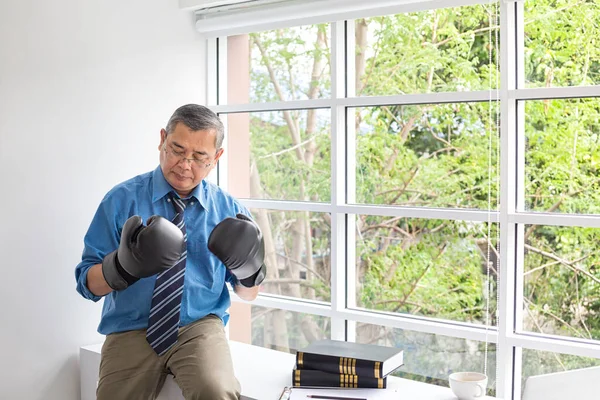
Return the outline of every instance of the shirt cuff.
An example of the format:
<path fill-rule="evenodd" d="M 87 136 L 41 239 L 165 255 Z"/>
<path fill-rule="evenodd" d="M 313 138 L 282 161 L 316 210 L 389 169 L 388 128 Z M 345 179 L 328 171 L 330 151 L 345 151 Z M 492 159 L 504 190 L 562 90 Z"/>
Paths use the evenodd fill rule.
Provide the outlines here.
<path fill-rule="evenodd" d="M 226 270 L 226 281 L 230 283 L 232 286 L 233 287 L 240 284 L 238 278 L 227 269 Z"/>
<path fill-rule="evenodd" d="M 81 274 L 77 283 L 77 291 L 85 298 L 91 300 L 95 302 L 99 301 L 103 297 L 95 295 L 91 292 L 87 286 L 87 275 L 92 266 L 88 266 Z"/>

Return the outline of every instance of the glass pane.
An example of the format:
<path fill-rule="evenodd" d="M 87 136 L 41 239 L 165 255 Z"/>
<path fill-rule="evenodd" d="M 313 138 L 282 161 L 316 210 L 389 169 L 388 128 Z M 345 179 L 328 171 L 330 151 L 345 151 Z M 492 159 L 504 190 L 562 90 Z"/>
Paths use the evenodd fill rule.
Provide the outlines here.
<path fill-rule="evenodd" d="M 592 228 L 531 225 L 525 227 L 524 288 L 524 307 L 523 326 L 525 330 L 549 334 L 591 339 L 600 339 L 600 320 L 597 316 L 597 312 L 600 308 L 600 272 L 598 264 L 600 229 Z"/>
<path fill-rule="evenodd" d="M 496 88 L 499 69 L 495 67 L 497 55 L 498 31 L 496 23 L 490 30 L 490 20 L 496 21 L 497 5 L 475 5 L 461 7 L 432 10 L 356 20 L 355 24 L 356 48 L 355 60 L 356 72 L 356 81 L 355 86 L 357 95 L 389 95 L 440 92 L 468 91 Z M 490 70 L 490 54 L 491 63 L 494 67 Z"/>
<path fill-rule="evenodd" d="M 297 350 L 303 348 L 313 341 L 330 338 L 330 319 L 326 317 L 257 306 L 252 306 L 252 345 L 278 350 L 295 354 Z"/>
<path fill-rule="evenodd" d="M 600 359 L 596 359 L 564 354 L 523 349 L 522 386 L 522 400 L 559 399 L 575 399 L 594 398 L 600 377 Z"/>
<path fill-rule="evenodd" d="M 485 324 L 489 316 L 490 325 L 495 323 L 492 310 L 496 309 L 496 285 L 498 229 L 497 224 L 478 223 L 472 222 L 398 218 L 358 215 L 356 219 L 357 226 L 356 253 L 357 282 L 356 301 L 358 306 L 368 309 L 411 314 L 479 324 Z M 490 259 L 489 280 L 490 285 L 489 306 L 490 313 L 486 314 L 488 272 L 487 263 Z"/>
<path fill-rule="evenodd" d="M 600 169 L 600 99 L 591 98 L 587 99 L 564 99 L 525 101 L 526 166 L 525 171 L 525 206 L 528 211 L 594 214 L 600 213 L 600 183 L 598 176 Z"/>
<path fill-rule="evenodd" d="M 495 392 L 496 361 L 496 345 L 488 342 L 487 349 L 487 367 L 486 363 L 486 343 L 482 342 L 387 327 L 376 325 L 357 323 L 356 332 L 356 342 L 403 348 L 404 365 L 391 374 L 404 378 L 447 387 L 449 386 L 448 377 L 451 373 L 465 371 L 488 373 L 488 395 L 494 396 Z M 450 392 L 448 399 L 453 398 Z"/>
<path fill-rule="evenodd" d="M 459 103 L 455 104 L 388 106 L 361 108 L 355 109 L 356 144 L 356 203 L 364 203 L 423 207 L 488 209 L 489 205 L 496 209 L 499 177 L 498 164 L 498 149 L 499 145 L 497 125 L 498 117 L 497 103 Z"/>
<path fill-rule="evenodd" d="M 596 0 L 536 0 L 525 2 L 525 71 L 527 87 L 549 87 L 591 85 L 600 84 L 600 47 L 597 42 L 600 32 L 600 3 Z"/>
<path fill-rule="evenodd" d="M 330 215 L 323 213 L 295 212 L 258 209 L 252 209 L 251 212 L 261 228 L 264 237 L 266 250 L 266 264 L 269 268 L 266 279 L 262 285 L 262 291 L 269 293 L 319 301 L 330 301 L 330 277 L 331 273 L 330 252 Z"/>
<path fill-rule="evenodd" d="M 247 198 L 326 202 L 330 200 L 330 119 L 331 112 L 326 109 L 301 110 L 243 113 L 226 115 L 228 141 L 230 186 L 234 195 Z"/>
<path fill-rule="evenodd" d="M 228 86 L 228 103 L 232 104 L 314 99 L 330 97 L 330 65 L 329 61 L 330 43 L 329 25 L 311 25 L 259 32 L 246 35 L 231 36 L 227 38 Z"/>

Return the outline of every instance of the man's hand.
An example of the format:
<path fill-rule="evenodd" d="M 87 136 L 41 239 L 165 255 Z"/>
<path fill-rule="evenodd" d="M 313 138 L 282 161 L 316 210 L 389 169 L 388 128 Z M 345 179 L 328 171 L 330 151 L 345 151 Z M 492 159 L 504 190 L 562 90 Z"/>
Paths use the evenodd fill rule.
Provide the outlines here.
<path fill-rule="evenodd" d="M 260 290 L 260 286 L 248 287 L 246 287 L 240 284 L 237 284 L 233 286 L 234 293 L 243 300 L 248 301 L 252 301 L 256 299 Z"/>
<path fill-rule="evenodd" d="M 172 267 L 180 260 L 184 247 L 185 242 L 182 231 L 176 226 L 165 218 L 158 216 L 153 216 L 148 219 L 147 226 L 144 226 L 141 216 L 131 216 L 123 226 L 119 248 L 105 257 L 102 263 L 102 273 L 108 285 L 114 290 L 123 290 L 141 278 L 148 277 L 164 271 Z"/>
<path fill-rule="evenodd" d="M 249 288 L 259 285 L 264 279 L 266 275 L 266 267 L 264 263 L 264 244 L 262 234 L 257 224 L 245 215 L 241 214 L 237 214 L 236 218 L 227 218 L 219 223 L 213 230 L 210 235 L 208 242 L 208 247 L 211 252 L 216 255 L 239 281 L 241 285 Z"/>

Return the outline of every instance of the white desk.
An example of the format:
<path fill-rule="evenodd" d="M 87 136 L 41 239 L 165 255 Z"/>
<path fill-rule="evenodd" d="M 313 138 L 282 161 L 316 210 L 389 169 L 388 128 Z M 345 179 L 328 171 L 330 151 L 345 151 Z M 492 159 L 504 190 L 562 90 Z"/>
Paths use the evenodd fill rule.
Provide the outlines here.
<path fill-rule="evenodd" d="M 260 400 L 277 400 L 283 388 L 292 384 L 292 372 L 295 362 L 294 354 L 285 353 L 237 342 L 230 341 L 235 374 L 242 387 L 242 394 Z M 457 400 L 449 388 L 442 387 L 395 377 L 388 377 L 388 388 L 397 390 L 401 395 L 398 399 L 407 400 Z M 101 344 L 82 347 L 80 351 L 81 400 L 95 400 L 95 395 L 100 359 Z M 158 400 L 183 400 L 181 392 L 170 375 L 166 381 Z M 486 397 L 485 399 L 492 400 L 492 398 Z"/>

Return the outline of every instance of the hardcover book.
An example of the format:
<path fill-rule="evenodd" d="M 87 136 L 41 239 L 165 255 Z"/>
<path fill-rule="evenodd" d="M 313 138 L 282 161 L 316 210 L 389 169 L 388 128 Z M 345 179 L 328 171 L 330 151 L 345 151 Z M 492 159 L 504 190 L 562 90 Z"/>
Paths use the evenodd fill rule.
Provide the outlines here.
<path fill-rule="evenodd" d="M 367 378 L 383 378 L 403 364 L 403 351 L 399 348 L 332 340 L 319 340 L 296 352 L 296 370 L 317 370 L 335 374 L 356 375 Z"/>
<path fill-rule="evenodd" d="M 386 388 L 387 378 L 376 378 L 345 374 L 334 374 L 316 370 L 305 370 L 293 369 L 293 387 L 331 387 L 354 388 Z"/>

